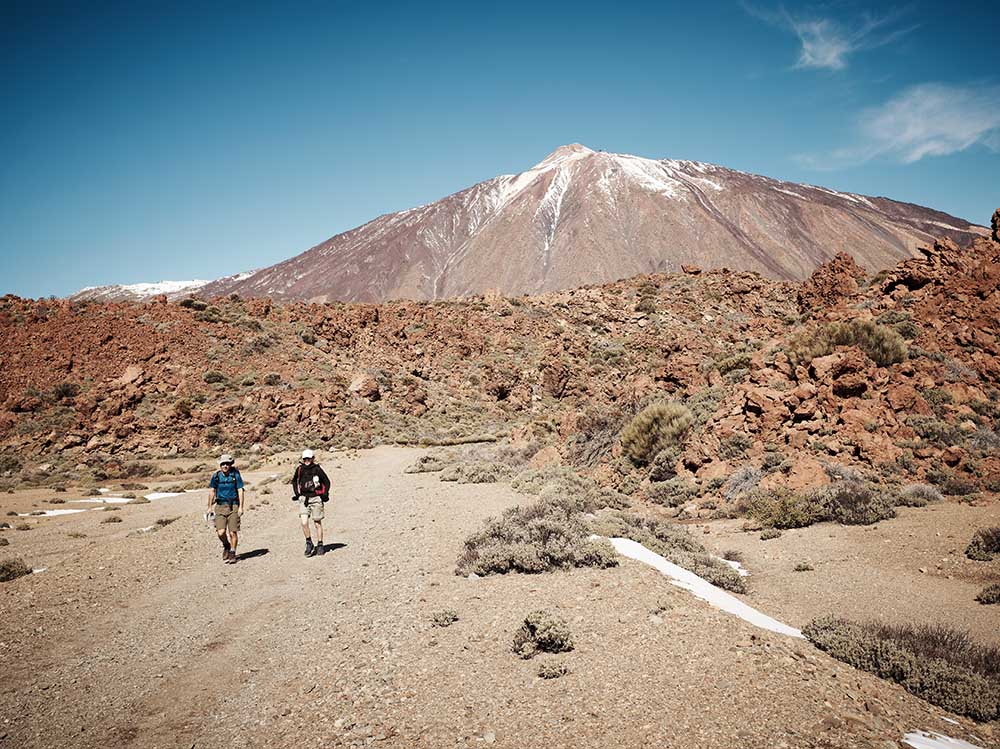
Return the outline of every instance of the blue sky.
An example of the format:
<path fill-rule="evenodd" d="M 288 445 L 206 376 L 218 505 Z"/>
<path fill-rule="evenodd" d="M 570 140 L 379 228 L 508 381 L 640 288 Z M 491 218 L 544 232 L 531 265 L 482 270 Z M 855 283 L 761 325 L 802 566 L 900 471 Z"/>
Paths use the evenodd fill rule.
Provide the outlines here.
<path fill-rule="evenodd" d="M 432 201 L 496 174 L 522 171 L 565 142 L 651 157 L 697 159 L 780 178 L 920 203 L 984 224 L 1000 200 L 1000 16 L 988 3 L 805 4 L 749 2 L 651 3 L 476 3 L 204 2 L 54 3 L 6 2 L 0 30 L 0 258 L 0 292 L 26 296 L 63 295 L 86 285 L 216 277 L 274 263 L 378 215 Z"/>

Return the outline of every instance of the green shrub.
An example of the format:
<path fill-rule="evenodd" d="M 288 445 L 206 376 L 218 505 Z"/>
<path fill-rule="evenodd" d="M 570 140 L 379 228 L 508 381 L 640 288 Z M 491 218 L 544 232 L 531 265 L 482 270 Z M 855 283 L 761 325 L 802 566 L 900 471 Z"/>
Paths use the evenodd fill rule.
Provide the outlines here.
<path fill-rule="evenodd" d="M 0 561 L 0 582 L 8 582 L 22 576 L 31 574 L 32 570 L 22 559 L 15 558 Z"/>
<path fill-rule="evenodd" d="M 22 465 L 21 461 L 14 455 L 9 453 L 0 454 L 0 473 L 4 473 L 9 472 L 13 473 L 18 471 L 21 469 Z"/>
<path fill-rule="evenodd" d="M 121 518 L 116 515 L 112 515 L 100 521 L 102 525 L 103 524 L 108 524 L 119 523 L 123 522 Z"/>
<path fill-rule="evenodd" d="M 976 531 L 966 549 L 965 554 L 969 559 L 977 561 L 991 561 L 994 555 L 1000 554 L 1000 526 L 982 528 Z"/>
<path fill-rule="evenodd" d="M 515 634 L 512 647 L 513 652 L 524 659 L 530 659 L 540 652 L 560 653 L 573 650 L 574 646 L 573 638 L 568 625 L 565 620 L 545 610 L 541 610 L 530 613 L 525 619 L 521 627 Z"/>
<path fill-rule="evenodd" d="M 982 604 L 987 605 L 1000 603 L 1000 583 L 995 583 L 986 587 L 977 595 L 976 600 Z"/>
<path fill-rule="evenodd" d="M 762 541 L 771 540 L 778 538 L 782 535 L 782 532 L 776 528 L 767 528 L 762 531 L 759 537 Z"/>
<path fill-rule="evenodd" d="M 681 454 L 681 449 L 679 445 L 673 445 L 659 451 L 653 459 L 650 465 L 649 477 L 652 482 L 662 482 L 676 477 L 676 466 Z"/>
<path fill-rule="evenodd" d="M 938 487 L 943 494 L 950 496 L 965 496 L 976 492 L 976 485 L 971 479 L 961 476 L 950 470 L 944 469 L 931 469 L 926 472 L 925 477 L 933 484 Z"/>
<path fill-rule="evenodd" d="M 680 443 L 693 422 L 693 418 L 689 409 L 681 403 L 659 401 L 648 406 L 637 414 L 622 432 L 621 438 L 623 450 L 636 466 L 647 466 L 661 450 Z"/>
<path fill-rule="evenodd" d="M 749 448 L 753 446 L 754 441 L 752 437 L 742 432 L 737 432 L 722 440 L 720 444 L 719 453 L 720 457 L 726 460 L 732 460 L 743 456 Z"/>
<path fill-rule="evenodd" d="M 965 434 L 959 427 L 932 416 L 913 415 L 906 418 L 906 422 L 921 438 L 934 445 L 958 445 L 965 441 Z"/>
<path fill-rule="evenodd" d="M 913 694 L 949 711 L 981 721 L 990 721 L 1000 717 L 1000 649 L 975 644 L 964 632 L 942 626 L 894 626 L 875 624 L 860 624 L 833 617 L 825 617 L 811 621 L 802 632 L 812 643 L 832 656 L 853 666 L 897 683 Z"/>
<path fill-rule="evenodd" d="M 654 314 L 657 310 L 655 297 L 650 296 L 643 296 L 637 304 L 635 308 L 637 312 L 648 314 Z"/>
<path fill-rule="evenodd" d="M 212 370 L 204 373 L 203 378 L 204 382 L 211 384 L 219 383 L 225 381 L 225 375 L 217 371 Z"/>
<path fill-rule="evenodd" d="M 869 320 L 856 319 L 844 322 L 831 322 L 796 336 L 789 342 L 788 353 L 791 359 L 798 363 L 808 363 L 817 357 L 829 355 L 837 346 L 856 346 L 879 366 L 883 367 L 903 361 L 907 356 L 907 342 L 896 330 Z"/>
<path fill-rule="evenodd" d="M 67 381 L 57 384 L 53 389 L 53 397 L 57 400 L 64 400 L 73 398 L 79 394 L 81 389 L 79 384 Z"/>
<path fill-rule="evenodd" d="M 591 524 L 593 532 L 601 536 L 627 538 L 637 542 L 671 562 L 696 574 L 717 586 L 738 593 L 746 593 L 746 581 L 728 564 L 707 552 L 704 546 L 681 526 L 634 514 L 617 511 L 601 513 Z"/>

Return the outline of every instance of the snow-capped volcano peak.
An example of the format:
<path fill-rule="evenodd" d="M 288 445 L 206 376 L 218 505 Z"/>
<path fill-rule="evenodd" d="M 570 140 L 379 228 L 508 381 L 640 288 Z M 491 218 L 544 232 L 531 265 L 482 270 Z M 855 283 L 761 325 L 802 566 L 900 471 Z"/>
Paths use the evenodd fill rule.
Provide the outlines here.
<path fill-rule="evenodd" d="M 590 149 L 576 142 L 561 146 L 526 171 L 494 177 L 432 203 L 377 218 L 272 267 L 215 281 L 196 291 L 206 298 L 235 292 L 243 296 L 320 301 L 382 301 L 395 298 L 435 299 L 468 295 L 494 288 L 508 294 L 532 293 L 605 282 L 634 275 L 676 270 L 682 265 L 755 271 L 776 279 L 802 279 L 839 251 L 848 251 L 867 269 L 882 269 L 914 254 L 916 247 L 944 234 L 963 243 L 986 230 L 954 217 L 917 206 L 785 182 L 697 161 L 649 158 Z"/>

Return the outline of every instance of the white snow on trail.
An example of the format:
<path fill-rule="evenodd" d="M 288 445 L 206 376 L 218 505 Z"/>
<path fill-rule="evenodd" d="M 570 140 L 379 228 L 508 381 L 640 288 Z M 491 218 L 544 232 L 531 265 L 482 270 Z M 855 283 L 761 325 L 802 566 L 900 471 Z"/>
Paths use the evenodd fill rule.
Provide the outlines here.
<path fill-rule="evenodd" d="M 668 578 L 672 584 L 689 591 L 699 598 L 722 610 L 732 614 L 757 627 L 796 638 L 803 638 L 801 631 L 774 619 L 746 604 L 731 594 L 717 587 L 690 571 L 670 562 L 641 544 L 630 539 L 610 537 L 609 541 L 620 554 L 652 566 Z"/>
<path fill-rule="evenodd" d="M 178 496 L 181 496 L 182 492 L 152 492 L 152 493 L 144 495 L 146 499 L 151 500 L 151 501 L 161 499 Z"/>
<path fill-rule="evenodd" d="M 730 560 L 716 557 L 731 567 L 742 577 L 748 577 L 750 573 L 743 567 L 739 561 L 734 560 Z"/>
<path fill-rule="evenodd" d="M 126 504 L 130 502 L 130 499 L 122 497 L 93 497 L 84 499 L 70 500 L 71 502 L 78 503 L 105 504 Z"/>
<path fill-rule="evenodd" d="M 934 732 L 915 731 L 905 734 L 902 740 L 904 744 L 908 745 L 914 749 L 981 749 L 983 748 L 960 739 L 956 739 Z"/>
<path fill-rule="evenodd" d="M 48 517 L 72 514 L 86 512 L 86 509 L 53 509 L 39 512 L 18 513 L 18 517 Z"/>

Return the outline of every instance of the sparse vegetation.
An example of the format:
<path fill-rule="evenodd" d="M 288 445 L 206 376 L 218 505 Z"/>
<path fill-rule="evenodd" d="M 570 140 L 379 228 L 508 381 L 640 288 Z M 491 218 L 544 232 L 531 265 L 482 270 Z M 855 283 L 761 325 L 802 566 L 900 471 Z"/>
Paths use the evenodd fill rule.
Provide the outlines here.
<path fill-rule="evenodd" d="M 826 617 L 809 622 L 802 633 L 814 644 L 834 657 L 856 667 L 898 683 L 913 694 L 949 711 L 981 721 L 990 721 L 1000 717 L 1000 649 L 976 644 L 965 632 L 946 626 L 913 626 L 909 625 L 863 624 L 832 617 Z"/>
<path fill-rule="evenodd" d="M 991 561 L 995 555 L 1000 554 L 1000 526 L 982 528 L 976 531 L 966 549 L 965 554 L 969 559 L 977 561 Z"/>
<path fill-rule="evenodd" d="M 985 605 L 1000 604 L 1000 583 L 995 583 L 986 587 L 977 595 L 976 600 L 980 603 Z"/>
<path fill-rule="evenodd" d="M 719 456 L 726 460 L 731 460 L 742 457 L 753 444 L 753 438 L 749 435 L 742 432 L 737 432 L 725 438 L 720 442 Z"/>
<path fill-rule="evenodd" d="M 671 401 L 659 401 L 649 405 L 637 414 L 621 433 L 622 449 L 636 466 L 647 466 L 661 450 L 680 443 L 693 422 L 692 413 L 684 404 Z"/>
<path fill-rule="evenodd" d="M 738 509 L 768 528 L 782 529 L 804 527 L 823 521 L 831 521 L 847 525 L 869 525 L 895 516 L 894 503 L 895 498 L 871 485 L 857 481 L 838 481 L 810 492 L 798 493 L 782 488 L 769 491 L 754 491 L 738 503 Z"/>
<path fill-rule="evenodd" d="M 732 501 L 744 496 L 755 490 L 763 475 L 762 471 L 749 464 L 747 464 L 736 470 L 729 478 L 724 485 L 723 495 L 727 500 Z"/>
<path fill-rule="evenodd" d="M 831 322 L 796 336 L 789 342 L 788 353 L 793 361 L 808 364 L 818 357 L 829 355 L 837 346 L 856 346 L 881 368 L 903 361 L 907 355 L 907 343 L 901 334 L 892 328 L 877 323 L 870 320 L 855 319 L 844 322 Z"/>
<path fill-rule="evenodd" d="M 13 558 L 0 561 L 0 582 L 8 582 L 17 578 L 31 574 L 32 570 L 24 561 L 18 558 Z"/>
<path fill-rule="evenodd" d="M 780 537 L 782 533 L 779 529 L 773 527 L 769 528 L 765 528 L 760 534 L 759 538 L 764 541 L 768 540 L 772 540 Z"/>
<path fill-rule="evenodd" d="M 556 653 L 569 651 L 574 648 L 574 642 L 567 622 L 560 617 L 544 610 L 540 610 L 530 613 L 524 620 L 521 627 L 514 636 L 512 649 L 514 653 L 524 659 L 530 659 L 540 652 Z"/>
<path fill-rule="evenodd" d="M 434 613 L 431 618 L 432 625 L 436 627 L 447 627 L 458 621 L 459 617 L 456 611 L 450 610 L 443 610 Z"/>
<path fill-rule="evenodd" d="M 770 491 L 754 491 L 738 507 L 746 514 L 768 528 L 777 529 L 785 529 L 803 527 L 814 524 L 823 518 L 823 507 L 814 497 L 793 492 L 787 489 L 780 488 Z"/>
<path fill-rule="evenodd" d="M 161 527 L 165 527 L 175 522 L 180 519 L 179 515 L 174 517 L 166 518 L 159 518 L 155 521 L 155 525 Z"/>
<path fill-rule="evenodd" d="M 559 678 L 568 674 L 569 670 L 565 664 L 547 661 L 540 664 L 537 671 L 537 675 L 541 678 L 547 680 Z"/>
<path fill-rule="evenodd" d="M 799 562 L 794 566 L 793 571 L 800 572 L 813 571 L 814 567 L 808 562 Z"/>
<path fill-rule="evenodd" d="M 907 486 L 900 492 L 896 502 L 897 506 L 922 507 L 928 504 L 942 501 L 943 499 L 941 492 L 929 484 L 918 483 Z"/>
<path fill-rule="evenodd" d="M 106 524 L 119 523 L 123 522 L 121 517 L 116 515 L 112 515 L 100 521 L 102 524 Z"/>
<path fill-rule="evenodd" d="M 485 528 L 469 537 L 457 566 L 457 573 L 464 575 L 474 573 L 479 575 L 502 574 L 510 572 L 533 573 L 576 567 L 610 567 L 618 565 L 617 556 L 608 542 L 589 540 L 589 530 L 582 518 L 583 513 L 599 509 L 584 496 L 568 496 L 554 491 L 555 496 L 548 496 L 531 505 L 510 508 L 498 518 L 488 520 Z"/>
<path fill-rule="evenodd" d="M 651 502 L 669 507 L 678 507 L 698 496 L 698 489 L 686 479 L 680 477 L 676 477 L 665 481 L 651 483 L 645 492 L 647 499 Z"/>
<path fill-rule="evenodd" d="M 628 538 L 637 542 L 668 560 L 727 590 L 739 593 L 746 592 L 746 583 L 744 578 L 728 564 L 707 552 L 704 546 L 682 526 L 665 522 L 631 513 L 608 511 L 599 515 L 592 523 L 593 532 L 601 536 Z"/>
<path fill-rule="evenodd" d="M 214 370 L 210 370 L 203 374 L 203 379 L 205 383 L 210 384 L 220 383 L 225 381 L 225 375 L 218 371 Z"/>
<path fill-rule="evenodd" d="M 870 485 L 853 481 L 838 481 L 820 490 L 817 497 L 823 507 L 823 519 L 829 520 L 845 525 L 870 525 L 885 519 L 893 518 L 896 514 L 891 497 Z"/>

